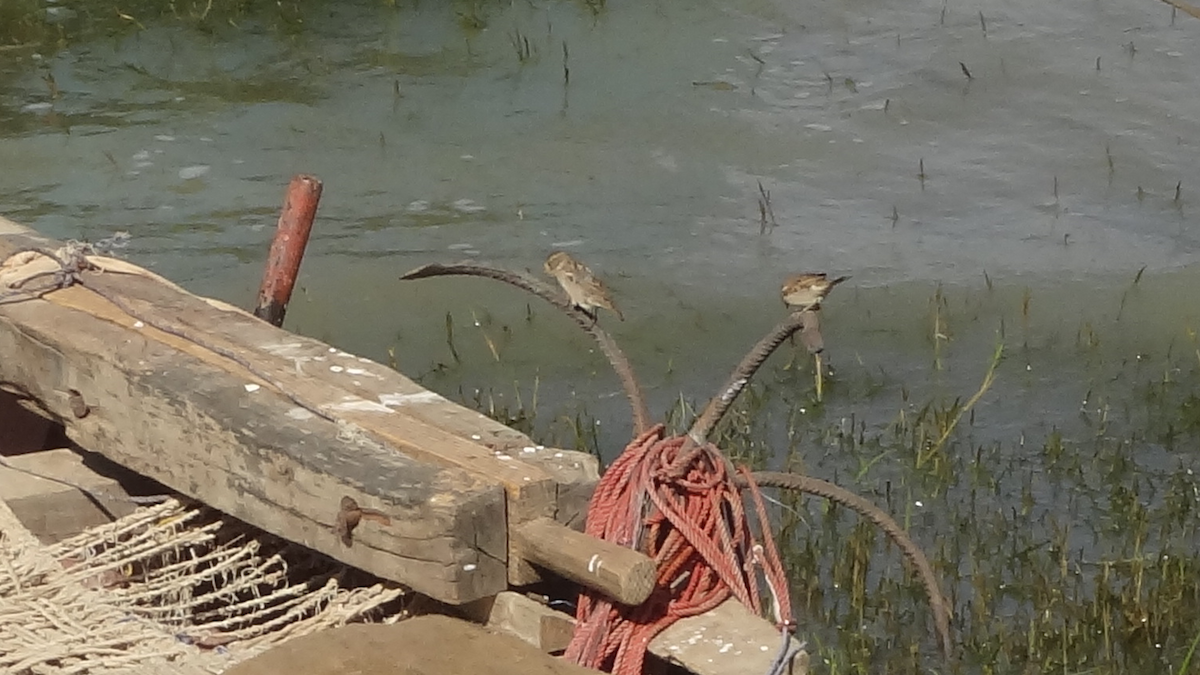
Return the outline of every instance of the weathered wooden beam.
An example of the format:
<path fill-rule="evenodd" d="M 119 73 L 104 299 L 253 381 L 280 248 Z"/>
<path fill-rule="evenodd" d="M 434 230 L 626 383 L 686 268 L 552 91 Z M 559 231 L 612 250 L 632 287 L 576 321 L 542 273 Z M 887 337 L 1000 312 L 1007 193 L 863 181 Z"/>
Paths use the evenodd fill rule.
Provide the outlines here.
<path fill-rule="evenodd" d="M 266 383 L 278 385 L 305 406 L 292 408 L 289 415 L 301 417 L 314 414 L 312 408 L 368 431 L 375 441 L 397 449 L 416 460 L 465 470 L 503 486 L 506 492 L 507 523 L 511 526 L 537 518 L 556 516 L 558 486 L 553 475 L 536 464 L 515 460 L 511 455 L 488 448 L 479 441 L 455 435 L 435 424 L 386 405 L 400 392 L 374 393 L 366 383 L 395 381 L 394 371 L 384 372 L 382 366 L 368 370 L 370 361 L 326 345 L 310 345 L 310 361 L 278 356 L 280 349 L 297 343 L 295 336 L 238 313 L 219 309 L 193 296 L 177 293 L 147 278 L 109 275 L 105 278 L 89 279 L 89 283 L 103 285 L 108 292 L 119 293 L 137 315 L 152 316 L 175 332 L 200 336 L 212 346 L 252 361 Z M 514 575 L 513 565 L 507 565 L 510 583 L 534 581 Z M 240 369 L 245 377 L 253 375 L 227 359 L 223 363 L 236 373 Z M 501 559 L 516 561 L 509 551 Z"/>
<path fill-rule="evenodd" d="M 389 368 L 312 339 L 284 332 L 233 308 L 212 303 L 146 277 L 131 275 L 101 275 L 88 281 L 120 296 L 137 315 L 153 315 L 156 321 L 178 333 L 202 335 L 207 344 L 252 361 L 269 382 L 280 384 L 293 396 L 338 418 L 371 431 L 374 438 L 420 460 L 461 468 L 502 484 L 507 492 L 507 515 L 510 527 L 545 516 L 579 529 L 598 475 L 598 461 L 588 454 L 535 446 L 527 436 L 427 390 Z M 507 557 L 509 582 L 518 585 L 538 581 L 541 575 L 513 548 Z M 83 294 L 81 310 L 132 326 L 138 321 L 119 309 Z M 156 338 L 204 357 L 206 352 L 176 335 L 155 333 Z M 230 359 L 221 359 L 215 364 L 258 382 Z M 70 307 L 77 296 L 55 293 L 53 301 Z"/>
<path fill-rule="evenodd" d="M 279 397 L 246 391 L 247 380 L 229 375 L 190 355 L 77 312 L 45 303 L 0 306 L 0 379 L 19 385 L 67 422 L 68 434 L 79 444 L 258 527 L 447 601 L 465 601 L 506 587 L 506 546 L 503 493 L 495 486 L 466 473 L 420 463 L 381 446 L 340 435 L 338 427 L 325 420 L 288 417 L 294 406 Z M 345 547 L 332 533 L 342 495 L 391 515 L 392 527 L 359 527 L 353 547 Z M 75 420 L 64 393 L 71 388 L 83 392 L 94 408 L 87 417 Z"/>
<path fill-rule="evenodd" d="M 201 299 L 176 292 L 147 278 L 110 276 L 89 281 L 121 295 L 137 315 L 151 315 L 175 333 L 201 335 L 208 344 L 253 361 L 266 382 L 279 385 L 296 398 L 335 417 L 370 431 L 374 438 L 420 460 L 463 469 L 500 483 L 505 489 L 509 529 L 534 519 L 551 518 L 579 528 L 598 475 L 597 461 L 590 455 L 535 446 L 528 437 L 420 387 L 391 369 L 317 341 L 282 332 L 243 313 L 215 307 Z M 541 577 L 514 546 L 507 555 L 509 582 L 518 586 L 538 581 Z M 234 372 L 245 370 L 226 359 L 220 363 Z M 115 320 L 133 320 L 122 312 L 111 316 Z M 311 411 L 300 407 L 292 412 L 302 416 Z M 177 344 L 179 335 L 167 334 Z"/>
<path fill-rule="evenodd" d="M 526 436 L 426 390 L 391 369 L 317 341 L 282 331 L 226 304 L 193 296 L 166 280 L 129 265 L 133 273 L 85 273 L 85 285 L 56 291 L 38 299 L 7 306 L 38 307 L 38 313 L 62 317 L 74 327 L 57 335 L 47 330 L 51 350 L 61 342 L 69 348 L 75 332 L 86 332 L 92 323 L 104 324 L 110 338 L 122 343 L 121 329 L 153 348 L 192 357 L 191 365 L 207 373 L 220 373 L 224 387 L 243 386 L 239 395 L 204 402 L 199 410 L 222 417 L 221 408 L 240 400 L 274 399 L 273 405 L 284 407 L 283 418 L 259 417 L 262 426 L 307 424 L 323 429 L 326 436 L 335 423 L 338 439 L 402 453 L 417 463 L 467 471 L 482 485 L 498 485 L 504 489 L 504 526 L 479 539 L 504 566 L 508 583 L 519 585 L 540 580 L 539 568 L 525 558 L 509 534 L 514 527 L 537 519 L 549 519 L 579 529 L 598 476 L 598 462 L 588 454 L 536 447 Z M 137 396 L 107 400 L 110 393 L 101 388 L 71 385 L 72 374 L 58 373 L 61 387 L 34 395 L 60 415 L 69 390 L 75 390 L 99 410 L 132 404 Z M 60 244 L 37 237 L 32 231 L 0 218 L 0 261 L 18 250 L 34 246 L 55 249 Z M 374 508 L 368 496 L 347 492 L 331 496 L 335 510 L 341 496 L 349 496 L 363 508 Z M 130 362 L 114 360 L 116 370 L 130 369 Z M 77 434 L 72 418 L 64 416 L 69 433 Z M 29 317 L 13 315 L 15 330 Z M 217 501 L 181 490 L 225 510 Z M 65 359 L 68 372 L 75 363 L 77 354 Z M 139 435 L 126 433 L 122 441 L 140 440 Z M 494 542 L 504 540 L 504 551 L 495 551 Z M 228 424 L 221 418 L 210 432 Z M 364 554 L 347 552 L 347 558 L 358 559 Z"/>
<path fill-rule="evenodd" d="M 504 490 L 494 482 L 462 470 L 420 461 L 321 417 L 297 415 L 297 406 L 252 376 L 231 373 L 209 352 L 137 323 L 85 288 L 77 286 L 54 292 L 49 299 L 0 303 L 0 380 L 35 397 L 50 415 L 64 421 L 69 436 L 79 444 L 258 527 L 447 602 L 458 603 L 499 592 L 507 586 L 507 538 Z M 366 523 L 354 531 L 353 546 L 347 547 L 332 533 L 343 495 L 390 515 L 391 526 Z M 29 244 L 48 244 L 11 231 L 0 237 L 0 259 Z M 74 417 L 68 391 L 79 391 L 92 408 L 85 418 Z"/>

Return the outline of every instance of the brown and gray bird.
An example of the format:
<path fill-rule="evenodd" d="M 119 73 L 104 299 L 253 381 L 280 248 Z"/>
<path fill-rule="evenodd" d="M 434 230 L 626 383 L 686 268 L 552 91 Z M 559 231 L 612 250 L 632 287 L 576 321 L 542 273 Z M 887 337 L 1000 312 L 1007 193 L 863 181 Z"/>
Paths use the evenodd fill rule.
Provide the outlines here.
<path fill-rule="evenodd" d="M 571 303 L 595 319 L 597 308 L 603 308 L 615 313 L 620 320 L 624 320 L 623 315 L 613 302 L 607 287 L 588 267 L 564 251 L 556 251 L 547 258 L 544 265 L 545 272 L 556 280 L 566 293 Z"/>
<path fill-rule="evenodd" d="M 794 311 L 819 310 L 824 299 L 834 287 L 850 278 L 849 276 L 843 276 L 828 280 L 826 273 L 800 273 L 787 278 L 781 289 L 781 295 L 785 304 Z"/>

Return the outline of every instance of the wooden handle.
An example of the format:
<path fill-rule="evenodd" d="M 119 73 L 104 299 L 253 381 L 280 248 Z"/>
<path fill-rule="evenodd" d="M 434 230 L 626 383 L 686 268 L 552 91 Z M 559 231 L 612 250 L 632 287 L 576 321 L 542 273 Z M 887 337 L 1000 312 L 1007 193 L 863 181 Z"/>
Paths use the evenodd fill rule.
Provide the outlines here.
<path fill-rule="evenodd" d="M 587 587 L 601 592 L 620 603 L 628 605 L 640 605 L 649 595 L 655 582 L 656 566 L 653 560 L 642 553 L 580 533 L 548 518 L 539 518 L 517 526 L 513 533 L 516 552 L 524 559 Z"/>

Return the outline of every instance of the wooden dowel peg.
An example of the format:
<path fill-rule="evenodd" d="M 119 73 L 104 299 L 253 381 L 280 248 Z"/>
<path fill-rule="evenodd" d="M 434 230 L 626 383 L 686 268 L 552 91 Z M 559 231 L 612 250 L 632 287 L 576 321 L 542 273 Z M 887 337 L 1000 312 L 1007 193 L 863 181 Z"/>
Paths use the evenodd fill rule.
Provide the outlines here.
<path fill-rule="evenodd" d="M 539 518 L 516 526 L 512 534 L 516 539 L 514 548 L 522 558 L 587 587 L 601 592 L 620 603 L 628 605 L 640 605 L 649 595 L 653 588 L 656 574 L 656 566 L 653 560 L 642 553 L 580 533 L 548 518 Z"/>

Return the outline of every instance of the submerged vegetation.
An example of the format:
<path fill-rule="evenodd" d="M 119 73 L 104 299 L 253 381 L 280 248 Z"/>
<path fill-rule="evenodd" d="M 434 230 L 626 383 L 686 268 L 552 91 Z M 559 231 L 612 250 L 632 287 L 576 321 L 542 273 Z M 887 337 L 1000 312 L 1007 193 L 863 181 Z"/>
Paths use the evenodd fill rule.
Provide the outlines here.
<path fill-rule="evenodd" d="M 841 456 L 815 462 L 810 471 L 819 473 L 849 465 L 855 485 L 912 526 L 911 532 L 926 548 L 954 597 L 957 631 L 967 672 L 1175 672 L 1171 666 L 1182 663 L 1200 620 L 1200 523 L 1194 449 L 1169 454 L 1164 463 L 1146 461 L 1161 430 L 1129 426 L 1124 429 L 1069 437 L 1054 429 L 1039 445 L 1022 438 L 978 444 L 966 433 L 951 438 L 933 467 L 922 461 L 963 407 L 952 401 L 926 403 L 915 416 L 900 414 L 889 424 L 806 430 Z M 832 672 L 916 672 L 915 645 L 922 643 L 919 594 L 878 549 L 876 533 L 834 509 L 811 511 L 792 503 L 782 516 L 789 566 L 810 620 L 810 630 Z M 1200 380 L 1194 370 L 1168 400 L 1146 401 L 1149 410 L 1184 416 Z"/>
<path fill-rule="evenodd" d="M 900 361 L 926 363 L 925 371 L 896 374 L 848 359 L 853 341 L 829 332 L 830 353 L 842 363 L 819 402 L 807 357 L 776 354 L 730 412 L 713 438 L 727 453 L 754 467 L 793 470 L 837 482 L 869 498 L 899 520 L 929 555 L 954 607 L 953 627 L 960 661 L 945 672 L 1180 673 L 1193 666 L 1200 624 L 1200 349 L 1195 333 L 1182 326 L 1183 339 L 1156 339 L 1136 350 L 1122 299 L 1111 322 L 1082 318 L 1075 335 L 1037 312 L 1038 295 L 1026 288 L 996 302 L 1012 308 L 1009 317 L 938 287 L 931 298 L 924 349 L 905 343 Z M 817 499 L 779 495 L 777 518 L 800 626 L 821 673 L 932 673 L 931 619 L 922 591 L 881 533 L 848 510 Z M 512 328 L 494 320 L 472 330 L 447 336 L 461 360 L 426 374 L 425 382 L 546 442 L 593 451 L 610 461 L 621 447 L 606 417 L 625 413 L 580 391 L 578 400 L 546 395 L 543 378 L 507 391 L 463 387 L 463 376 L 479 356 L 501 366 L 509 351 L 495 349 L 495 334 L 522 339 Z M 685 430 L 698 411 L 701 392 L 679 392 L 664 386 L 653 397 L 670 408 L 666 416 L 674 431 Z M 985 296 L 996 294 L 989 277 Z"/>
<path fill-rule="evenodd" d="M 818 396 L 810 359 L 787 349 L 775 356 L 727 416 L 712 439 L 730 455 L 757 468 L 792 470 L 833 480 L 871 499 L 901 522 L 929 555 L 953 604 L 958 673 L 1187 673 L 1200 660 L 1200 353 L 1195 310 L 1159 304 L 1137 315 L 1146 300 L 1141 272 L 1111 295 L 1108 314 L 1070 313 L 1078 288 L 1048 299 L 1030 288 L 1009 289 L 983 272 L 983 287 L 963 291 L 939 287 L 920 297 L 876 302 L 861 320 L 833 309 L 826 337 L 837 367 Z M 934 662 L 929 613 L 921 590 L 881 534 L 847 510 L 816 499 L 782 495 L 776 514 L 803 639 L 807 640 L 818 673 L 926 673 Z M 552 322 L 530 308 L 514 319 L 472 307 L 445 315 L 446 356 L 423 375 L 422 382 L 548 444 L 586 450 L 611 461 L 629 438 L 604 365 L 577 342 L 552 353 L 541 349 L 554 339 Z M 82 39 L 132 35 L 160 22 L 204 32 L 263 26 L 291 35 L 312 26 L 330 0 L 264 3 L 199 0 L 132 0 L 122 3 L 0 1 L 0 55 L 52 52 Z M 687 429 L 711 391 L 694 385 L 722 377 L 733 363 L 715 363 L 703 347 L 631 349 L 645 371 L 654 373 L 652 399 L 675 433 Z M 582 72 L 587 52 L 495 18 L 504 2 L 458 0 L 448 7 L 467 37 L 490 27 L 502 38 L 505 62 L 522 66 L 562 56 L 563 85 L 571 83 L 570 64 Z M 938 164 L 916 155 L 904 175 L 921 189 L 936 184 Z M 769 236 L 778 226 L 770 192 L 758 182 L 758 234 Z M 593 16 L 607 10 L 604 0 L 577 0 Z M 385 66 L 414 69 L 409 55 L 391 55 Z M 514 358 L 524 348 L 554 373 L 527 368 L 532 357 Z M 1114 155 L 1105 142 L 1103 155 L 1110 184 L 1115 171 Z M 1057 208 L 1060 184 L 1056 173 L 1045 185 Z M 1182 211 L 1181 184 L 1173 180 L 1173 205 Z M 1180 298 L 1185 291 L 1159 288 L 1155 294 Z M 912 308 L 909 314 L 887 314 L 888 305 Z M 901 207 L 891 206 L 891 228 L 901 220 Z M 984 34 L 996 17 L 978 18 Z M 383 7 L 416 3 L 378 0 Z"/>
<path fill-rule="evenodd" d="M 84 0 L 60 5 L 42 0 L 4 0 L 0 5 L 0 50 L 28 49 L 50 51 L 87 38 L 115 36 L 146 29 L 149 24 L 168 22 L 209 33 L 223 27 L 238 29 L 251 22 L 289 33 L 297 33 L 319 21 L 337 3 L 330 0 L 283 0 L 268 3 L 239 0 L 232 2 L 212 0 L 127 0 L 116 5 L 100 0 Z M 467 36 L 488 28 L 492 16 L 505 10 L 511 3 L 498 0 L 457 0 L 447 4 Z M 511 36 L 519 58 L 523 62 L 535 55 L 537 46 L 517 30 Z M 606 10 L 606 0 L 577 0 L 578 4 L 594 18 Z M 395 8 L 419 6 L 416 0 L 377 0 L 381 6 Z"/>
<path fill-rule="evenodd" d="M 146 29 L 147 25 L 166 20 L 209 32 L 220 26 L 238 27 L 240 22 L 252 20 L 267 22 L 279 28 L 300 28 L 319 0 L 297 0 L 273 3 L 235 2 L 216 2 L 212 0 L 133 0 L 115 5 L 111 3 L 83 1 L 59 5 L 38 0 L 6 0 L 0 4 L 0 48 L 11 50 L 24 48 L 48 52 L 88 38 L 117 36 Z"/>

